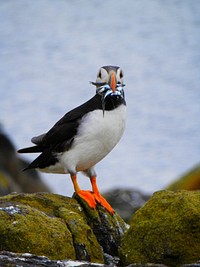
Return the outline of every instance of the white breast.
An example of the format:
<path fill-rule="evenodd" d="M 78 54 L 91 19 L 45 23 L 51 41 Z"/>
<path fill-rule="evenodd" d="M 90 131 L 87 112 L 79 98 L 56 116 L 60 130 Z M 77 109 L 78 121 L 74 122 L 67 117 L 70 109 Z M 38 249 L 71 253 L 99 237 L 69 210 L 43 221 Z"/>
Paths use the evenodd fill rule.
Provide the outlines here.
<path fill-rule="evenodd" d="M 57 165 L 58 170 L 50 170 L 53 172 L 63 172 L 67 173 L 72 172 L 83 171 L 88 169 L 92 167 L 105 157 L 114 147 L 119 141 L 123 133 L 125 128 L 126 112 L 126 105 L 120 105 L 119 107 L 113 110 L 107 111 L 104 112 L 104 117 L 102 110 L 98 110 L 90 112 L 82 118 L 81 123 L 79 127 L 78 132 L 71 149 L 65 152 L 60 155 L 60 161 Z M 56 168 L 56 166 L 53 167 Z"/>
<path fill-rule="evenodd" d="M 98 110 L 90 112 L 82 118 L 78 131 L 73 144 L 69 151 L 62 153 L 58 156 L 59 160 L 54 166 L 50 166 L 45 169 L 41 169 L 41 171 L 55 173 L 75 173 L 79 171 L 84 171 L 89 169 L 95 165 L 107 155 L 115 146 L 119 141 L 123 133 L 125 128 L 126 114 L 126 105 L 121 105 L 113 110 L 105 111 L 103 116 L 103 110 Z"/>

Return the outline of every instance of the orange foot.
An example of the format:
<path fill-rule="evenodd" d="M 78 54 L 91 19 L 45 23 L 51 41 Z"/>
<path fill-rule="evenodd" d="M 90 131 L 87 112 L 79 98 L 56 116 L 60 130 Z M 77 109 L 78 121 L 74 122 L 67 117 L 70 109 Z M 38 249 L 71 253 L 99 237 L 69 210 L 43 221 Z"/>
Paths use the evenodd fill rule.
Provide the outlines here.
<path fill-rule="evenodd" d="M 97 208 L 96 207 L 97 202 L 98 203 L 104 207 L 109 213 L 114 214 L 115 212 L 114 210 L 106 200 L 106 199 L 102 197 L 99 193 L 93 193 L 92 191 L 84 190 L 80 190 L 77 194 L 84 200 L 85 200 L 89 207 L 93 209 Z"/>
<path fill-rule="evenodd" d="M 81 190 L 77 192 L 78 195 L 83 199 L 84 199 L 89 206 L 90 208 L 95 209 L 96 207 L 96 201 L 94 195 L 95 194 L 91 191 L 85 190 Z"/>
<path fill-rule="evenodd" d="M 94 193 L 94 197 L 96 201 L 97 202 L 105 208 L 109 213 L 114 214 L 115 212 L 113 208 L 111 206 L 106 200 L 106 199 L 101 196 L 100 193 Z"/>

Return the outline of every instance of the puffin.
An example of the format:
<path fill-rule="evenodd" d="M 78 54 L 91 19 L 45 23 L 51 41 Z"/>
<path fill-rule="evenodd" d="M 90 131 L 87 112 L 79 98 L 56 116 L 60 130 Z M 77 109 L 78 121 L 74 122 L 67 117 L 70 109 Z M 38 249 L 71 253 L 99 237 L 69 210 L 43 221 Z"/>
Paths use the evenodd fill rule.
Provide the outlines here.
<path fill-rule="evenodd" d="M 98 203 L 105 208 L 109 213 L 114 214 L 114 210 L 108 202 L 102 197 L 98 188 L 96 178 L 95 165 L 100 161 L 114 148 L 121 138 L 125 130 L 126 116 L 126 106 L 124 90 L 124 72 L 119 66 L 102 66 L 97 73 L 96 82 L 91 82 L 96 88 L 96 92 L 94 96 L 86 102 L 68 112 L 47 132 L 31 139 L 34 146 L 19 149 L 17 153 L 40 153 L 38 157 L 29 164 L 24 170 L 36 169 L 42 172 L 64 174 L 69 174 L 71 178 L 76 194 L 88 204 L 90 208 L 95 209 Z M 77 172 L 82 172 L 90 179 L 92 190 L 81 190 L 77 180 Z"/>

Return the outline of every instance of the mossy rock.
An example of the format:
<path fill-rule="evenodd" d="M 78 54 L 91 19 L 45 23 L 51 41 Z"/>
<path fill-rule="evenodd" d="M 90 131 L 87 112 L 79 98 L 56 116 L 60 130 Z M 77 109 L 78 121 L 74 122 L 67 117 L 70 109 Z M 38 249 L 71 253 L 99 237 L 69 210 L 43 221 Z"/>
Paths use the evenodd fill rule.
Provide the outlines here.
<path fill-rule="evenodd" d="M 176 192 L 168 191 L 161 191 L 154 194 L 144 207 L 136 212 L 132 219 L 131 226 L 122 239 L 119 253 L 124 265 L 128 265 L 132 263 L 145 263 L 149 262 L 154 263 L 162 263 L 171 266 L 179 266 L 185 263 L 191 263 L 199 260 L 200 256 L 200 191 L 180 191 Z"/>
<path fill-rule="evenodd" d="M 188 171 L 175 181 L 173 182 L 166 188 L 164 189 L 173 191 L 180 190 L 199 190 L 200 188 L 200 164 L 199 164 L 195 166 L 190 170 Z"/>
<path fill-rule="evenodd" d="M 0 250 L 4 250 L 19 253 L 28 253 L 46 256 L 53 260 L 58 259 L 86 260 L 91 262 L 104 263 L 104 253 L 110 253 L 116 256 L 118 246 L 121 238 L 126 229 L 126 225 L 121 218 L 117 215 L 112 216 L 99 205 L 94 211 L 88 207 L 87 204 L 76 196 L 76 199 L 48 193 L 37 193 L 33 194 L 11 194 L 0 198 Z M 115 241 L 115 251 L 107 251 L 107 240 L 112 240 L 109 247 L 112 247 L 112 242 Z M 102 217 L 108 218 L 103 223 Z M 100 241 L 103 236 L 106 242 Z"/>
<path fill-rule="evenodd" d="M 75 259 L 75 251 L 74 251 L 72 235 L 65 225 L 65 222 L 55 217 L 51 217 L 41 212 L 34 208 L 20 204 L 0 208 L 0 216 L 1 220 L 0 227 L 0 250 L 5 250 L 19 252 L 24 252 L 33 253 L 37 255 L 45 255 L 55 259 L 59 254 L 59 258 L 63 259 L 66 258 L 71 257 Z"/>

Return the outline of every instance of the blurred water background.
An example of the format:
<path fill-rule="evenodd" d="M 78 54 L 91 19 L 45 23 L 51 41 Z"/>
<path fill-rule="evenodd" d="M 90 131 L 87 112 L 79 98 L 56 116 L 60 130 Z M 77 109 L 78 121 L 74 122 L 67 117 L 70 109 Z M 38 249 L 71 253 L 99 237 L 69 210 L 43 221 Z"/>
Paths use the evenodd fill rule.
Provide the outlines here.
<path fill-rule="evenodd" d="M 0 120 L 5 130 L 18 148 L 29 146 L 31 137 L 46 132 L 60 118 L 68 111 L 93 96 L 95 89 L 88 81 L 94 81 L 99 67 L 108 64 L 121 66 L 125 72 L 126 96 L 128 111 L 127 126 L 126 131 L 121 141 L 113 151 L 101 162 L 97 165 L 98 181 L 101 192 L 117 187 L 133 187 L 146 192 L 152 192 L 163 188 L 180 175 L 200 161 L 200 25 L 200 6 L 198 0 L 125 0 L 121 1 L 75 0 L 71 1 L 57 0 L 0 0 Z M 73 189 L 68 175 L 46 174 L 42 176 L 54 192 L 66 195 L 72 195 Z M 80 174 L 79 182 L 84 189 L 89 187 L 89 180 Z M 26 159 L 33 160 L 35 155 L 24 155 Z"/>

